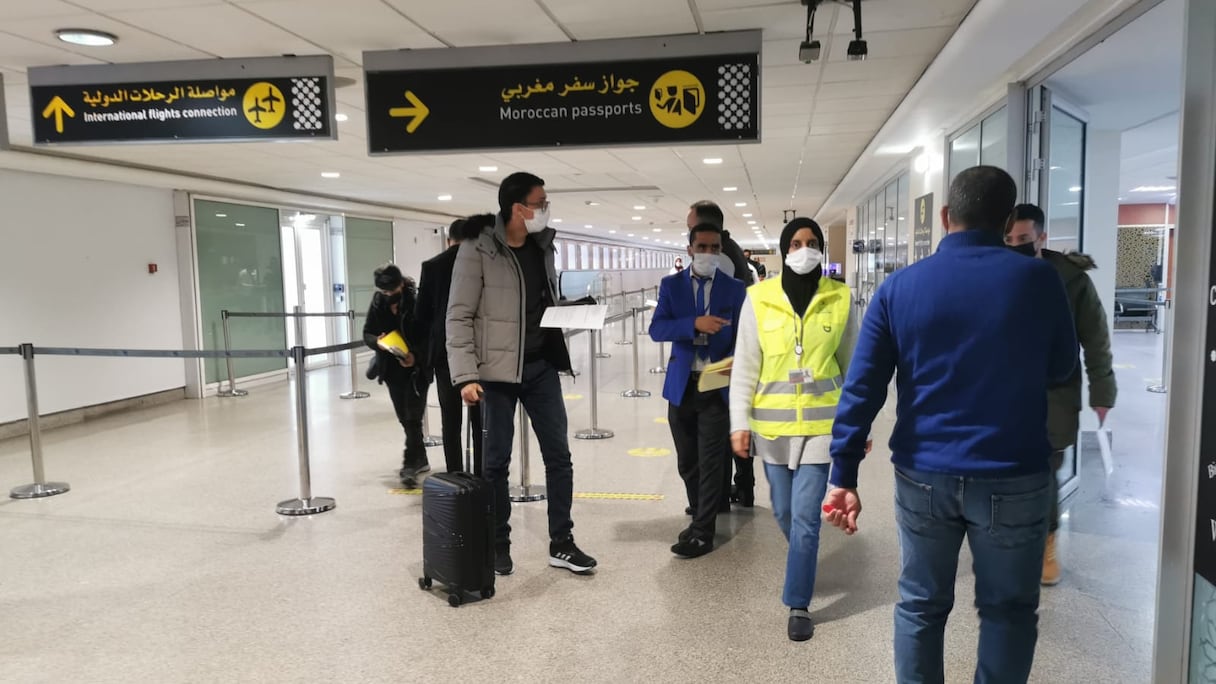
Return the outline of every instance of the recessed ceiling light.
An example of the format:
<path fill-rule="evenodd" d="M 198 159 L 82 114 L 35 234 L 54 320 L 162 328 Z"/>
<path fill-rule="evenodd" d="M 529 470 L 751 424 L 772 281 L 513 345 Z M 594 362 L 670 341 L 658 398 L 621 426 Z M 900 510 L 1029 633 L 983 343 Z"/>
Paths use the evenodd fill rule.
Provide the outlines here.
<path fill-rule="evenodd" d="M 741 215 L 745 218 L 752 218 L 754 214 L 750 213 L 745 213 Z"/>
<path fill-rule="evenodd" d="M 1140 186 L 1132 189 L 1131 192 L 1171 192 L 1177 189 L 1175 186 L 1166 186 Z"/>
<path fill-rule="evenodd" d="M 244 223 L 235 223 L 235 226 L 238 227 L 244 227 L 247 225 Z"/>
<path fill-rule="evenodd" d="M 1081 186 L 1072 186 L 1069 188 L 1069 192 L 1076 193 L 1080 192 L 1082 190 Z"/>
<path fill-rule="evenodd" d="M 636 211 L 642 211 L 646 209 L 646 205 L 636 205 L 632 208 Z"/>
<path fill-rule="evenodd" d="M 349 120 L 349 116 L 344 113 L 338 113 L 334 115 L 337 122 L 345 122 Z"/>
<path fill-rule="evenodd" d="M 321 175 L 324 178 L 335 179 L 340 177 L 342 175 L 338 172 L 322 172 Z"/>
<path fill-rule="evenodd" d="M 704 158 L 703 163 L 707 165 L 719 165 L 723 163 L 723 158 Z"/>
<path fill-rule="evenodd" d="M 633 233 L 629 233 L 628 232 L 627 237 L 634 237 L 634 235 Z"/>
<path fill-rule="evenodd" d="M 497 172 L 499 167 L 492 165 L 484 165 L 479 167 L 479 172 L 490 173 Z"/>
<path fill-rule="evenodd" d="M 649 241 L 650 239 L 649 237 L 645 236 L 641 239 Z"/>
<path fill-rule="evenodd" d="M 746 207 L 748 203 L 744 202 L 735 202 L 735 207 L 739 208 Z"/>
<path fill-rule="evenodd" d="M 599 206 L 600 204 L 599 202 L 595 201 L 587 201 L 584 203 L 588 206 Z"/>
<path fill-rule="evenodd" d="M 631 217 L 633 221 L 641 221 L 643 217 L 639 216 L 633 216 Z"/>
<path fill-rule="evenodd" d="M 444 195 L 439 195 L 437 198 L 438 201 L 450 201 L 453 199 L 452 195 L 448 194 L 442 194 Z"/>
<path fill-rule="evenodd" d="M 102 47 L 114 45 L 118 39 L 116 35 L 100 31 L 89 29 L 61 29 L 56 31 L 56 35 L 61 41 L 76 45 L 92 47 Z"/>
<path fill-rule="evenodd" d="M 611 234 L 616 234 L 617 231 L 613 229 L 608 231 L 610 235 Z"/>
<path fill-rule="evenodd" d="M 564 220 L 560 218 L 559 218 L 552 219 L 551 223 L 562 223 L 563 221 Z"/>
<path fill-rule="evenodd" d="M 726 186 L 728 187 L 723 187 L 723 191 L 726 192 L 733 192 L 737 191 L 738 188 L 734 186 Z"/>
<path fill-rule="evenodd" d="M 214 215 L 218 218 L 227 218 L 227 214 L 225 213 L 218 213 Z"/>
<path fill-rule="evenodd" d="M 750 225 L 756 225 L 757 222 L 754 220 L 749 220 L 747 223 Z"/>
<path fill-rule="evenodd" d="M 653 228 L 653 232 L 657 233 L 661 233 L 663 229 L 659 228 Z"/>
<path fill-rule="evenodd" d="M 585 224 L 584 228 L 587 229 L 592 229 L 593 227 L 593 225 L 589 224 Z"/>

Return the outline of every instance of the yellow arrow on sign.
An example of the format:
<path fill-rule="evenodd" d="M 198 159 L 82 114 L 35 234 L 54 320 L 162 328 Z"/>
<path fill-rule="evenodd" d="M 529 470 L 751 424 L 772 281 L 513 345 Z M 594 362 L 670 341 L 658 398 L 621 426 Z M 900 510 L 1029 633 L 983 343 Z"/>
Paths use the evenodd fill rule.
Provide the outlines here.
<path fill-rule="evenodd" d="M 406 132 L 410 134 L 414 133 L 430 113 L 429 109 L 412 91 L 406 90 L 404 96 L 411 106 L 390 108 L 389 113 L 390 117 L 397 118 L 414 118 L 406 127 Z"/>
<path fill-rule="evenodd" d="M 55 118 L 55 123 L 57 132 L 62 134 L 64 130 L 63 121 L 64 114 L 70 118 L 75 118 L 75 112 L 60 96 L 56 95 L 42 112 L 42 118 L 49 119 L 53 115 Z"/>

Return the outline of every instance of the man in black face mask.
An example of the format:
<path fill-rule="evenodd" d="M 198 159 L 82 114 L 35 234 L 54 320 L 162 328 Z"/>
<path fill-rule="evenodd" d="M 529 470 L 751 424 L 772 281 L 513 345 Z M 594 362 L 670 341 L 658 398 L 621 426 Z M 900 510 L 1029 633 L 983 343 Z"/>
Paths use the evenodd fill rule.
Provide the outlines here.
<path fill-rule="evenodd" d="M 405 447 L 402 467 L 399 474 L 403 486 L 411 489 L 418 486 L 417 476 L 430 470 L 426 455 L 422 425 L 428 387 L 426 381 L 418 371 L 417 362 L 425 357 L 426 336 L 422 332 L 415 315 L 417 292 L 414 280 L 404 277 L 397 265 L 387 264 L 376 269 L 374 273 L 374 283 L 377 291 L 373 296 L 363 331 L 364 340 L 368 347 L 377 352 L 374 369 L 369 375 L 387 386 L 395 411 L 405 433 Z M 394 330 L 404 338 L 410 351 L 403 359 L 381 349 L 378 344 L 380 339 Z"/>
<path fill-rule="evenodd" d="M 1109 331 L 1105 312 L 1095 287 L 1087 272 L 1097 267 L 1092 258 L 1083 254 L 1064 254 L 1046 248 L 1045 216 L 1041 209 L 1031 204 L 1022 204 L 1015 207 L 1005 238 L 1006 245 L 1019 253 L 1042 259 L 1053 266 L 1063 279 L 1078 339 L 1084 354 L 1084 365 L 1089 384 L 1089 402 L 1102 424 L 1115 402 L 1117 389 L 1113 370 Z M 1048 394 L 1048 433 L 1054 452 L 1051 458 L 1052 468 L 1057 471 L 1062 467 L 1066 450 L 1076 444 L 1080 424 L 1079 417 L 1081 402 L 1081 372 L 1079 366 L 1065 384 L 1051 389 Z M 1041 583 L 1047 586 L 1058 584 L 1061 578 L 1061 569 L 1056 552 L 1056 533 L 1059 527 L 1058 480 L 1053 478 L 1056 490 L 1049 516 L 1049 534 L 1045 551 Z"/>

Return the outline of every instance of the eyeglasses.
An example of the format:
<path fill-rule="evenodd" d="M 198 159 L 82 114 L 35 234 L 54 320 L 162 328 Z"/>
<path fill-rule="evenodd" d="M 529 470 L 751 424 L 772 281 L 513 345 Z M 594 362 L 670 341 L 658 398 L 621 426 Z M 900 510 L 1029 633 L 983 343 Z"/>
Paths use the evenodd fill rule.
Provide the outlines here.
<path fill-rule="evenodd" d="M 547 200 L 543 200 L 537 203 L 533 203 L 523 202 L 524 206 L 536 210 L 544 211 L 548 210 L 550 206 L 550 202 Z"/>

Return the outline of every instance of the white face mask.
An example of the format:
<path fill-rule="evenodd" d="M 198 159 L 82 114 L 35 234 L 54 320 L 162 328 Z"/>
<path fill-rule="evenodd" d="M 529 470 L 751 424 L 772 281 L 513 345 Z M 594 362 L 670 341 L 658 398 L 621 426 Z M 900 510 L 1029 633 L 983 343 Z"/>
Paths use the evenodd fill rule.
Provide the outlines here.
<path fill-rule="evenodd" d="M 533 210 L 533 218 L 529 219 L 525 219 L 525 225 L 528 233 L 538 233 L 542 231 L 546 228 L 549 221 L 549 212 L 547 208 L 543 210 Z"/>
<path fill-rule="evenodd" d="M 719 255 L 710 253 L 697 253 L 692 255 L 692 270 L 694 274 L 700 277 L 711 277 L 718 268 L 719 264 Z"/>
<path fill-rule="evenodd" d="M 791 252 L 785 257 L 785 262 L 795 274 L 804 275 L 809 273 L 822 263 L 823 255 L 818 249 L 810 247 L 806 247 Z"/>

